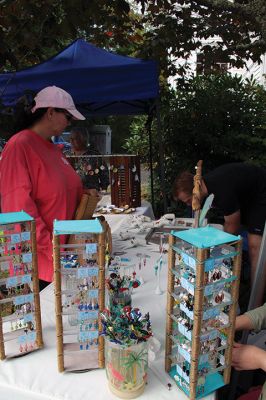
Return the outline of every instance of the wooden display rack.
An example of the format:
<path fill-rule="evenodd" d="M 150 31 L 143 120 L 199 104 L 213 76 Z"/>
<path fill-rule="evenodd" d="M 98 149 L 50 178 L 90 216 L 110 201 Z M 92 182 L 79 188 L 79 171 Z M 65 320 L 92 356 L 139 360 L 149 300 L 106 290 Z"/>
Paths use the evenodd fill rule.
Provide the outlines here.
<path fill-rule="evenodd" d="M 55 293 L 56 303 L 56 323 L 58 367 L 58 372 L 104 368 L 104 338 L 98 334 L 101 328 L 100 312 L 104 309 L 105 301 L 105 264 L 106 234 L 102 225 L 96 218 L 95 220 L 55 221 L 53 238 L 54 248 Z M 74 239 L 67 244 L 60 244 L 61 235 L 70 235 Z"/>
<path fill-rule="evenodd" d="M 169 237 L 168 284 L 165 369 L 190 399 L 201 398 L 230 382 L 231 360 L 240 276 L 242 242 L 241 238 L 207 226 L 206 227 L 176 232 L 172 231 Z"/>
<path fill-rule="evenodd" d="M 115 155 L 110 158 L 110 165 L 111 163 L 110 171 L 111 193 L 111 203 L 118 207 L 123 207 L 127 205 L 130 207 L 141 207 L 141 196 L 140 173 L 140 160 L 139 156 L 133 155 L 123 155 L 115 156 Z"/>
<path fill-rule="evenodd" d="M 111 203 L 117 207 L 122 207 L 127 206 L 131 208 L 141 207 L 141 186 L 140 163 L 140 157 L 136 155 L 117 155 L 91 155 L 67 156 L 70 163 L 77 172 L 84 171 L 84 165 L 91 169 L 86 172 L 95 177 L 103 168 L 103 171 L 108 170 L 111 192 Z M 92 207 L 96 208 L 97 201 L 94 205 L 91 203 Z M 89 202 L 93 202 L 91 198 Z M 93 169 L 91 164 L 95 167 Z"/>
<path fill-rule="evenodd" d="M 29 353 L 43 347 L 40 307 L 38 276 L 35 220 L 24 212 L 20 212 L 4 213 L 0 214 L 0 313 L 0 360 Z"/>

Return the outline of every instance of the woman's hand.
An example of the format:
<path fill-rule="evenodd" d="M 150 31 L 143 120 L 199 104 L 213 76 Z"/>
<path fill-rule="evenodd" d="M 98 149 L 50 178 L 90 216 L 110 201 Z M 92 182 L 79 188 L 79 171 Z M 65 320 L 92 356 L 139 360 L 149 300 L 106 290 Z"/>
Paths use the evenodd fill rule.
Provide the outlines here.
<path fill-rule="evenodd" d="M 236 343 L 234 343 L 232 355 L 232 366 L 237 370 L 247 370 L 262 369 L 266 372 L 266 352 L 263 350 L 255 346 Z"/>

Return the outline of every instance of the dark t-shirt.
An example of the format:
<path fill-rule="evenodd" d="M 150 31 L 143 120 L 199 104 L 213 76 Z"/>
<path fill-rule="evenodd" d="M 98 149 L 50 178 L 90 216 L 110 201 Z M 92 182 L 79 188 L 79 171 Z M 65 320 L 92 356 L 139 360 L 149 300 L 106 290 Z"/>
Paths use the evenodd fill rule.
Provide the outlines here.
<path fill-rule="evenodd" d="M 260 230 L 263 229 L 266 217 L 266 170 L 255 166 L 242 163 L 233 163 L 220 166 L 211 172 L 203 176 L 203 179 L 209 194 L 214 193 L 214 201 L 213 205 L 221 210 L 224 216 L 228 216 L 237 211 L 240 210 L 241 214 L 241 222 L 248 225 L 256 223 L 260 225 Z"/>

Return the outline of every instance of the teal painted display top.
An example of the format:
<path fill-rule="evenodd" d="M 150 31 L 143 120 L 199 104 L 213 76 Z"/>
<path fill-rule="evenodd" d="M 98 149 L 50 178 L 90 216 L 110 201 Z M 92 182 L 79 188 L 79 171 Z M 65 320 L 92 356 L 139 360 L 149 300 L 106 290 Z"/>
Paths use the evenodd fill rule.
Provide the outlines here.
<path fill-rule="evenodd" d="M 55 220 L 54 223 L 54 235 L 68 234 L 89 233 L 93 233 L 98 234 L 103 232 L 103 229 L 101 224 L 98 219 L 93 219 L 95 220 L 71 220 L 63 221 Z"/>
<path fill-rule="evenodd" d="M 23 211 L 19 211 L 21 212 L 0 213 L 0 224 L 8 224 L 30 221 L 34 220 L 33 219 L 30 215 Z"/>
<path fill-rule="evenodd" d="M 182 231 L 171 231 L 171 234 L 178 238 L 187 242 L 198 248 L 206 248 L 223 244 L 239 240 L 241 236 L 236 236 L 222 231 L 212 227 L 207 226 L 205 227 L 190 229 Z"/>

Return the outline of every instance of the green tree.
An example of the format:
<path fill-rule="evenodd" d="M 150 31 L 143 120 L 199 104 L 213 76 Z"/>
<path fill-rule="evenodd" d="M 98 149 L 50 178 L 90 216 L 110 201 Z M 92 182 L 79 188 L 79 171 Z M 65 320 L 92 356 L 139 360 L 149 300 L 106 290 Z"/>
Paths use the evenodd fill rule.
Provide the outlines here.
<path fill-rule="evenodd" d="M 203 168 L 204 172 L 224 163 L 238 161 L 253 163 L 262 166 L 266 166 L 266 90 L 252 81 L 244 81 L 240 78 L 225 74 L 219 75 L 198 76 L 187 80 L 176 90 L 165 91 L 162 95 L 161 117 L 162 121 L 162 130 L 165 154 L 164 159 L 167 192 L 170 200 L 171 187 L 175 178 L 179 172 L 185 169 L 193 171 L 198 159 L 204 159 Z M 155 123 L 153 129 L 153 151 L 156 180 L 156 197 L 159 202 L 161 186 L 158 169 L 159 155 L 159 146 Z M 148 157 L 148 152 L 143 155 L 143 149 L 147 148 L 147 136 L 144 144 L 143 130 L 144 126 L 142 122 L 138 131 L 135 126 L 135 134 L 126 142 L 137 151 L 137 146 L 144 157 Z"/>
<path fill-rule="evenodd" d="M 134 19 L 134 13 L 130 13 L 130 7 L 126 0 L 117 0 L 109 2 L 102 0 L 52 0 L 1 0 L 0 5 L 0 39 L 1 43 L 0 56 L 0 63 L 2 70 L 16 70 L 42 61 L 53 55 L 78 37 L 82 37 L 94 43 L 110 49 L 114 47 L 123 46 L 128 47 L 131 41 L 131 37 L 138 27 L 138 21 Z"/>
<path fill-rule="evenodd" d="M 158 60 L 161 68 L 162 76 L 167 77 L 185 71 L 184 66 L 176 67 L 175 60 L 179 58 L 187 59 L 193 50 L 200 49 L 205 55 L 206 60 L 221 58 L 237 66 L 243 65 L 245 58 L 250 58 L 254 61 L 259 61 L 260 57 L 266 50 L 265 28 L 266 14 L 264 0 L 236 0 L 232 2 L 228 0 L 115 0 L 111 2 L 103 0 L 38 0 L 1 0 L 0 5 L 0 64 L 2 70 L 16 70 L 39 62 L 54 54 L 78 37 L 82 37 L 99 46 L 118 51 L 122 54 L 152 58 Z M 206 39 L 215 37 L 221 38 L 212 50 L 204 44 Z"/>

